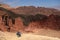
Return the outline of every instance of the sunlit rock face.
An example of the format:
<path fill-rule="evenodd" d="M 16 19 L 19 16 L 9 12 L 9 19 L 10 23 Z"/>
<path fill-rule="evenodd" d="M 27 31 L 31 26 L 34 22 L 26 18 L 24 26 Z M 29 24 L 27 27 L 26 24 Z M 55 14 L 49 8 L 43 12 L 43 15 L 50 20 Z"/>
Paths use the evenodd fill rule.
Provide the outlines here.
<path fill-rule="evenodd" d="M 47 29 L 56 30 L 60 30 L 60 23 L 59 19 L 60 21 L 60 16 L 54 15 L 49 15 L 51 16 L 47 16 L 47 19 L 38 21 L 33 21 L 28 24 L 29 25 L 24 25 L 23 21 L 20 17 L 15 19 L 15 24 L 13 24 L 11 19 L 8 19 L 8 24 L 9 26 L 7 27 L 10 27 L 10 31 L 13 32 L 19 31 L 26 32 L 34 32 L 34 30 L 38 30 L 37 31 L 40 29 Z M 5 31 L 7 31 L 8 30 L 5 24 L 2 20 L 1 18 L 0 21 L 1 19 L 0 23 L 1 27 L 0 25 L 0 30 Z M 1 24 L 2 24 L 2 25 L 1 26 Z"/>

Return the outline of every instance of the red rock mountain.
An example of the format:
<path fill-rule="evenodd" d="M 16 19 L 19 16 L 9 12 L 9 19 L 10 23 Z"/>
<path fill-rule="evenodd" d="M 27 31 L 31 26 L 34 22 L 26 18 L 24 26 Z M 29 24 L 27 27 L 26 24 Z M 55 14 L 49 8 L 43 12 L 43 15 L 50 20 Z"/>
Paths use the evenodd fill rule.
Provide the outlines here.
<path fill-rule="evenodd" d="M 7 8 L 5 9 L 10 9 L 11 7 L 7 4 L 0 4 L 0 7 Z"/>
<path fill-rule="evenodd" d="M 17 31 L 30 32 L 34 32 L 35 29 L 42 29 L 40 28 L 49 29 L 56 30 L 60 30 L 60 14 L 59 16 L 60 12 L 60 11 L 56 10 L 57 9 L 48 8 L 40 7 L 28 6 L 29 7 L 25 6 L 23 7 L 21 7 L 9 9 L 9 10 L 2 7 L 0 7 L 0 30 L 3 31 L 11 31 L 16 32 Z"/>
<path fill-rule="evenodd" d="M 60 15 L 60 11 L 55 9 L 51 8 L 40 7 L 28 6 L 24 6 L 22 7 L 18 7 L 14 9 L 11 9 L 12 11 L 18 14 L 23 14 L 28 15 L 33 14 L 31 15 L 40 14 L 48 15 L 53 14 Z"/>

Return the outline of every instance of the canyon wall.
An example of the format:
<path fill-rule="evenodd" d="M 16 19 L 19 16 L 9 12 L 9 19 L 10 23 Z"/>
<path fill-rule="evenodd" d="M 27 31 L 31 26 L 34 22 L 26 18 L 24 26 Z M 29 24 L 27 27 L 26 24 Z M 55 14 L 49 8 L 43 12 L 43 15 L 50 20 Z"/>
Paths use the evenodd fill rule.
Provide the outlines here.
<path fill-rule="evenodd" d="M 57 11 L 56 10 L 52 12 L 52 8 L 50 13 L 52 12 L 52 14 L 49 14 L 49 15 L 40 14 L 40 12 L 35 14 L 34 14 L 35 12 L 33 12 L 33 14 L 30 14 L 29 12 L 31 12 L 28 10 L 29 15 L 26 14 L 17 14 L 20 13 L 21 10 L 23 9 L 23 10 L 25 10 L 25 8 L 27 8 L 26 11 L 23 11 L 26 12 L 27 11 L 27 9 L 30 9 L 34 7 L 31 7 L 29 8 L 29 7 L 26 7 L 24 8 L 24 7 L 19 9 L 19 12 L 16 12 L 17 10 L 12 10 L 12 9 L 8 10 L 1 7 L 0 9 L 0 29 L 1 31 L 17 32 L 17 31 L 21 31 L 21 32 L 34 32 L 35 30 L 40 30 L 40 29 L 51 29 L 51 30 L 59 30 L 60 31 L 60 15 L 56 15 L 58 13 L 59 14 L 60 12 L 59 11 Z M 45 13 L 41 11 L 41 10 L 43 10 L 44 8 L 41 8 L 39 7 L 40 8 L 39 10 L 41 11 L 41 13 Z M 36 9 L 34 9 L 35 11 Z M 50 10 L 50 9 L 47 9 Z M 36 11 L 36 12 L 38 12 Z M 49 13 L 49 12 L 47 11 Z M 53 13 L 53 12 L 55 12 Z M 35 7 L 34 8 L 35 8 Z M 17 8 L 18 9 L 18 8 Z M 46 9 L 46 8 L 45 8 Z M 40 10 L 41 9 L 41 10 Z M 46 10 L 45 10 L 46 11 Z M 45 12 L 46 13 L 46 12 Z M 54 14 L 55 13 L 55 14 Z M 33 14 L 34 14 L 34 15 Z"/>

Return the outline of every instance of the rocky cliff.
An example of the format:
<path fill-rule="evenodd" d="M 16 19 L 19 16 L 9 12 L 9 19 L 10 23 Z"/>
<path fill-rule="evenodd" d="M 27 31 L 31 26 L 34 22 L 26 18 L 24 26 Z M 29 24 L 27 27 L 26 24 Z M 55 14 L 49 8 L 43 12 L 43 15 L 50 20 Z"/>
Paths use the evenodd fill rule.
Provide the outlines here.
<path fill-rule="evenodd" d="M 60 30 L 60 15 L 58 15 L 60 12 L 60 11 L 59 11 L 55 9 L 46 8 L 42 8 L 38 7 L 39 8 L 31 7 L 23 7 L 12 9 L 8 9 L 10 10 L 0 7 L 0 30 L 3 31 L 9 31 L 14 32 L 18 31 L 27 32 L 34 32 L 34 30 L 38 30 L 37 31 L 40 29 L 47 29 L 56 30 Z M 25 13 L 25 14 L 24 15 L 24 13 Z M 27 13 L 29 14 L 26 14 Z"/>

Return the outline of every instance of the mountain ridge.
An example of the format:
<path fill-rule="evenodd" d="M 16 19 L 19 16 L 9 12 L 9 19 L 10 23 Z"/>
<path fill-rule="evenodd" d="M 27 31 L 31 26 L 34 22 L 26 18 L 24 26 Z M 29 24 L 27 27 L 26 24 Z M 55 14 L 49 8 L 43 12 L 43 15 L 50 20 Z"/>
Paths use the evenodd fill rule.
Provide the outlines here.
<path fill-rule="evenodd" d="M 60 30 L 60 15 L 57 15 L 60 14 L 60 11 L 54 9 L 49 9 L 49 8 L 40 8 L 40 7 L 38 9 L 34 7 L 20 7 L 20 8 L 16 8 L 16 9 L 13 8 L 13 9 L 6 9 L 2 7 L 0 10 L 0 14 L 2 14 L 3 13 L 3 15 L 0 15 L 0 30 L 2 30 L 2 31 L 9 31 L 9 30 L 14 32 L 14 31 L 35 32 L 34 30 L 37 30 L 38 31 L 38 29 L 44 28 L 43 29 Z M 41 12 L 42 14 L 40 14 Z M 3 19 L 6 18 L 6 19 Z M 47 11 L 45 12 L 45 11 Z M 46 12 L 48 12 L 46 13 Z M 22 13 L 24 13 L 22 14 Z M 48 13 L 48 15 L 47 14 Z M 4 18 L 3 17 L 4 16 Z M 8 16 L 6 17 L 6 16 Z M 9 26 L 7 27 L 7 26 Z M 3 9 L 4 9 L 4 10 Z M 45 10 L 46 9 L 46 10 Z M 49 11 L 48 11 L 49 10 Z M 31 14 L 30 14 L 31 13 Z M 32 13 L 33 13 L 33 14 Z M 46 14 L 45 13 L 46 13 Z M 55 13 L 55 14 L 54 13 Z M 5 15 L 6 14 L 6 15 Z M 7 23 L 7 24 L 6 24 Z M 2 24 L 2 25 L 1 24 Z M 9 28 L 8 28 L 9 27 Z"/>

